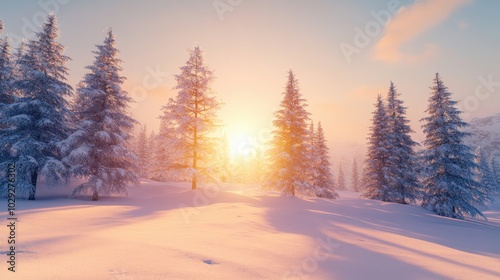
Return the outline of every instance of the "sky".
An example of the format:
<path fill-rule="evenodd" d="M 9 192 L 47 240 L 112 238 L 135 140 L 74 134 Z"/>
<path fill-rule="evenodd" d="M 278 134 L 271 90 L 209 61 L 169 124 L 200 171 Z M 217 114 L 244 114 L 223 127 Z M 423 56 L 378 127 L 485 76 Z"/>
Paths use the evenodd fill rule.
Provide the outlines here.
<path fill-rule="evenodd" d="M 273 114 L 279 107 L 289 68 L 295 72 L 313 121 L 321 121 L 332 150 L 344 143 L 365 143 L 376 96 L 387 93 L 390 81 L 394 82 L 406 105 L 416 141 L 423 140 L 420 119 L 424 117 L 433 77 L 438 71 L 463 111 L 465 120 L 500 113 L 500 20 L 497 14 L 500 9 L 500 1 L 444 0 L 384 0 L 380 1 L 356 0 L 272 0 L 146 0 L 142 1 L 98 0 L 1 0 L 0 17 L 5 26 L 4 34 L 10 38 L 15 47 L 23 36 L 31 40 L 50 11 L 56 12 L 61 34 L 59 40 L 65 47 L 65 54 L 72 59 L 68 64 L 70 70 L 69 83 L 74 87 L 86 72 L 85 67 L 93 62 L 92 50 L 104 40 L 106 30 L 111 27 L 115 33 L 126 80 L 124 87 L 136 101 L 131 107 L 132 115 L 149 129 L 158 130 L 161 107 L 176 95 L 174 77 L 188 59 L 187 51 L 198 44 L 204 52 L 206 62 L 217 77 L 211 88 L 224 104 L 219 114 L 233 147 L 249 142 L 259 144 L 268 140 Z"/>

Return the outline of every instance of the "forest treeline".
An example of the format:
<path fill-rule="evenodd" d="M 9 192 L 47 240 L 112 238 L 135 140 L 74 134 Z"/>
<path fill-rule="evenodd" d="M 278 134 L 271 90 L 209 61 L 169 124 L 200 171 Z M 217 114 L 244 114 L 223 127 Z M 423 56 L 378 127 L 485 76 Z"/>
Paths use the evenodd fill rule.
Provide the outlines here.
<path fill-rule="evenodd" d="M 188 59 L 175 77 L 175 96 L 166 103 L 160 115 L 161 123 L 158 133 L 148 133 L 144 125 L 134 137 L 134 129 L 139 125 L 130 113 L 129 104 L 133 101 L 124 89 L 121 62 L 113 31 L 109 29 L 102 44 L 95 46 L 93 63 L 86 67 L 87 72 L 75 89 L 68 84 L 66 63 L 71 59 L 64 55 L 64 46 L 57 41 L 59 33 L 55 15 L 49 15 L 46 22 L 33 40 L 23 42 L 12 52 L 8 38 L 0 38 L 0 196 L 8 197 L 7 164 L 16 163 L 16 197 L 35 200 L 37 187 L 42 180 L 48 185 L 66 184 L 72 178 L 82 179 L 71 196 L 88 196 L 97 201 L 100 195 L 125 194 L 127 186 L 136 185 L 141 177 L 161 181 L 189 181 L 193 190 L 202 182 L 245 182 L 258 183 L 266 190 L 278 191 L 287 196 L 314 196 L 332 199 L 339 197 L 337 191 L 347 189 L 343 167 L 339 166 L 338 176 L 334 179 L 322 123 L 312 120 L 307 108 L 307 101 L 300 91 L 298 79 L 291 69 L 288 73 L 281 102 L 274 116 L 271 140 L 249 157 L 234 161 L 229 154 L 228 140 L 218 115 L 221 104 L 212 88 L 214 74 L 205 61 L 202 50 L 197 46 L 190 50 Z M 419 204 L 441 215 L 461 219 L 483 215 L 479 209 L 487 204 L 499 190 L 494 160 L 479 149 L 473 151 L 464 141 L 468 124 L 461 119 L 457 104 L 440 76 L 435 75 L 426 116 L 422 121 L 426 139 L 420 144 L 413 141 L 404 103 L 395 85 L 391 81 L 386 98 L 378 95 L 369 133 L 367 154 L 362 166 L 353 160 L 351 188 L 368 198 L 404 204 Z"/>

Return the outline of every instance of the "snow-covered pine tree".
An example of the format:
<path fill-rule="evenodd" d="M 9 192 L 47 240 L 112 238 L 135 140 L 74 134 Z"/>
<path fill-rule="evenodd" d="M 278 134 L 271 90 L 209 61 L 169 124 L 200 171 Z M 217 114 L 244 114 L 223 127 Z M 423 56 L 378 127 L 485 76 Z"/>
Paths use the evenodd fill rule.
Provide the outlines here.
<path fill-rule="evenodd" d="M 339 164 L 337 179 L 337 182 L 335 186 L 336 186 L 337 190 L 347 190 L 346 185 L 345 174 L 343 170 L 343 165 L 341 161 Z"/>
<path fill-rule="evenodd" d="M 63 46 L 56 41 L 58 34 L 58 29 L 55 16 L 51 13 L 40 32 L 36 33 L 36 40 L 28 42 L 27 49 L 17 61 L 19 77 L 14 86 L 21 96 L 13 103 L 5 107 L 3 111 L 3 117 L 0 122 L 1 130 L 0 146 L 6 148 L 16 163 L 17 173 L 17 197 L 22 198 L 35 199 L 38 178 L 39 174 L 43 175 L 49 185 L 62 181 L 68 177 L 67 167 L 60 161 L 61 157 L 57 144 L 68 136 L 69 132 L 68 119 L 69 112 L 66 98 L 72 96 L 72 87 L 66 83 L 67 69 L 65 65 L 69 58 L 63 54 Z"/>
<path fill-rule="evenodd" d="M 197 45 L 193 50 L 190 50 L 190 56 L 185 66 L 181 67 L 181 74 L 175 76 L 177 83 L 175 89 L 179 91 L 174 99 L 170 99 L 168 103 L 164 108 L 164 116 L 171 120 L 175 133 L 175 138 L 174 149 L 180 153 L 180 158 L 176 159 L 175 165 L 189 170 L 192 174 L 192 190 L 197 189 L 197 178 L 202 175 L 210 177 L 210 171 L 216 161 L 216 145 L 217 139 L 211 136 L 219 125 L 217 113 L 222 104 L 216 98 L 211 88 L 214 77 L 213 73 L 205 64 L 202 52 Z"/>
<path fill-rule="evenodd" d="M 22 41 L 14 55 L 11 55 L 10 48 L 10 44 L 8 38 L 2 39 L 0 37 L 0 119 L 6 117 L 3 110 L 6 110 L 8 105 L 17 101 L 19 91 L 16 88 L 15 84 L 17 80 L 21 80 L 22 76 L 19 70 L 19 63 L 21 60 L 26 47 L 26 42 Z M 6 172 L 8 163 L 13 161 L 7 146 L 0 146 L 0 197 L 6 197 L 7 195 L 6 177 L 4 173 Z M 3 138 L 2 131 L 2 125 L 0 120 L 0 138 Z M 4 126 L 6 129 L 8 126 Z"/>
<path fill-rule="evenodd" d="M 149 159 L 149 154 L 150 152 L 148 148 L 148 142 L 147 127 L 144 123 L 140 128 L 137 135 L 134 147 L 134 152 L 138 158 L 137 167 L 137 175 L 142 178 L 146 178 L 148 169 Z"/>
<path fill-rule="evenodd" d="M 358 192 L 359 192 L 361 188 L 360 183 L 360 178 L 359 169 L 356 156 L 355 158 L 354 156 L 353 160 L 351 176 L 352 180 L 351 179 L 352 187 L 353 191 Z"/>
<path fill-rule="evenodd" d="M 389 125 L 390 121 L 387 115 L 385 105 L 380 94 L 375 105 L 377 109 L 373 112 L 372 125 L 370 128 L 370 134 L 368 140 L 368 149 L 364 166 L 363 186 L 364 184 L 363 196 L 371 199 L 375 199 L 385 201 L 389 201 L 387 195 L 389 188 L 387 177 L 387 165 L 389 154 L 389 143 L 387 137 L 389 130 Z"/>
<path fill-rule="evenodd" d="M 315 173 L 313 184 L 317 189 L 315 194 L 319 197 L 334 198 L 338 198 L 338 194 L 334 191 L 335 185 L 334 178 L 331 172 L 331 164 L 329 160 L 329 151 L 324 134 L 324 131 L 322 127 L 321 122 L 319 122 L 317 127 L 316 132 L 313 136 L 315 140 L 312 142 L 315 159 L 313 163 L 315 164 L 314 169 Z"/>
<path fill-rule="evenodd" d="M 160 119 L 160 125 L 159 132 L 156 139 L 156 145 L 153 151 L 153 156 L 152 160 L 154 164 L 151 171 L 152 172 L 151 176 L 153 180 L 160 181 L 166 181 L 169 179 L 173 179 L 170 175 L 170 167 L 173 163 L 174 151 L 171 147 L 172 146 L 172 142 L 175 138 L 174 132 L 172 128 L 168 126 L 169 120 L 162 116 Z"/>
<path fill-rule="evenodd" d="M 13 88 L 14 79 L 13 76 L 13 68 L 12 59 L 10 53 L 10 46 L 8 40 L 4 40 L 0 39 L 0 119 L 4 118 L 4 111 L 5 107 L 14 102 L 15 98 Z M 6 188 L 7 178 L 5 173 L 7 169 L 8 160 L 10 157 L 9 153 L 5 146 L 0 146 L 0 197 L 7 197 Z M 0 124 L 0 138 L 3 138 L 2 128 L 8 128 Z"/>
<path fill-rule="evenodd" d="M 13 75 L 15 80 L 22 80 L 23 76 L 23 71 L 22 67 L 23 63 L 23 59 L 25 56 L 27 48 L 28 48 L 27 43 L 25 40 L 21 41 L 21 42 L 13 55 Z"/>
<path fill-rule="evenodd" d="M 494 172 L 490 163 L 491 162 L 488 155 L 484 151 L 481 147 L 478 147 L 477 152 L 476 150 L 477 156 L 476 154 L 477 162 L 479 167 L 477 170 L 477 181 L 481 184 L 484 189 L 485 194 L 492 200 L 492 196 L 497 190 L 497 184 Z"/>
<path fill-rule="evenodd" d="M 0 40 L 0 115 L 3 107 L 13 103 L 15 99 L 13 86 L 15 81 L 14 76 L 13 69 L 13 65 L 12 58 L 10 52 L 10 45 L 7 39 L 5 40 Z"/>
<path fill-rule="evenodd" d="M 263 185 L 264 188 L 279 191 L 284 194 L 293 196 L 297 194 L 311 195 L 315 195 L 315 189 L 309 182 L 308 173 L 309 167 L 309 134 L 308 123 L 310 114 L 306 110 L 306 101 L 301 95 L 299 91 L 298 82 L 293 72 L 290 69 L 288 76 L 283 99 L 280 104 L 281 109 L 274 113 L 275 117 L 273 121 L 274 128 L 267 157 L 269 163 L 265 181 Z"/>
<path fill-rule="evenodd" d="M 451 99 L 452 94 L 444 84 L 438 74 L 436 73 L 427 111 L 428 116 L 421 120 L 426 123 L 422 126 L 426 137 L 423 143 L 426 148 L 423 154 L 423 184 L 425 193 L 422 202 L 422 206 L 442 216 L 463 219 L 469 215 L 473 217 L 478 216 L 485 217 L 477 207 L 483 206 L 488 198 L 485 194 L 481 185 L 474 179 L 475 171 L 478 167 L 474 161 L 475 157 L 470 147 L 464 144 L 464 138 L 470 134 L 461 130 L 469 125 L 460 118 L 461 113 L 456 107 L 457 102 Z"/>
<path fill-rule="evenodd" d="M 359 169 L 361 173 L 360 176 L 360 182 L 359 180 L 360 186 L 360 190 L 358 190 L 362 193 L 364 193 L 364 183 L 367 182 L 366 177 L 366 173 L 365 173 L 367 169 L 365 166 L 366 166 L 366 162 L 367 161 L 363 160 Z"/>
<path fill-rule="evenodd" d="M 154 154 L 157 144 L 157 140 L 158 138 L 154 130 L 152 130 L 149 135 L 147 139 L 147 152 L 146 173 L 146 177 L 144 178 L 152 179 L 152 175 L 154 166 Z"/>
<path fill-rule="evenodd" d="M 417 199 L 421 198 L 422 193 L 415 170 L 416 156 L 414 149 L 418 144 L 411 139 L 410 133 L 414 132 L 409 125 L 409 120 L 406 119 L 406 110 L 393 82 L 391 82 L 387 98 L 387 105 L 386 112 L 389 119 L 389 133 L 386 135 L 389 142 L 387 169 L 389 189 L 386 195 L 387 201 L 404 204 L 409 203 L 415 203 Z"/>
<path fill-rule="evenodd" d="M 136 157 L 129 149 L 127 142 L 130 138 L 134 126 L 137 122 L 128 113 L 129 103 L 133 101 L 122 88 L 125 77 L 120 76 L 121 68 L 113 32 L 109 30 L 102 45 L 97 45 L 97 51 L 92 51 L 95 55 L 95 60 L 93 64 L 86 67 L 89 71 L 84 77 L 78 88 L 75 108 L 76 130 L 66 140 L 61 143 L 62 150 L 66 156 L 64 160 L 73 166 L 74 175 L 81 178 L 86 178 L 87 182 L 80 185 L 75 189 L 72 195 L 88 194 L 92 195 L 92 200 L 98 200 L 99 194 L 126 193 L 126 185 L 136 184 L 138 180 L 134 172 Z"/>
<path fill-rule="evenodd" d="M 314 186 L 315 184 L 316 178 L 318 175 L 319 159 L 318 151 L 316 143 L 316 137 L 317 137 L 314 125 L 314 121 L 311 120 L 309 127 L 309 142 L 308 149 L 309 164 L 310 168 L 306 171 L 308 171 L 307 177 L 308 176 L 309 183 Z"/>

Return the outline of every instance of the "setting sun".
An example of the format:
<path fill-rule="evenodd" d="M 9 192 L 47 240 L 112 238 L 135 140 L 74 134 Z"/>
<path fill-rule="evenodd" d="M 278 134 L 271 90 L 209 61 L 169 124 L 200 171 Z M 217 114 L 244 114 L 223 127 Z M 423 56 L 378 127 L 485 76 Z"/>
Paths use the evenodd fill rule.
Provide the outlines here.
<path fill-rule="evenodd" d="M 226 132 L 228 138 L 230 155 L 232 160 L 234 160 L 237 158 L 249 158 L 254 157 L 257 151 L 263 143 L 259 143 L 258 135 L 254 134 L 250 129 L 246 129 L 242 127 Z"/>
<path fill-rule="evenodd" d="M 252 137 L 247 135 L 238 135 L 229 138 L 230 148 L 230 154 L 232 159 L 233 159 L 238 156 L 249 157 L 253 156 L 255 152 L 256 148 L 256 143 L 255 139 L 252 139 Z"/>
<path fill-rule="evenodd" d="M 142 1 L 0 0 L 0 221 L 1 251 L 0 279 L 70 279 L 79 280 L 172 279 L 187 280 L 236 279 L 240 280 L 269 279 L 500 279 L 500 35 L 500 1 L 450 0 L 312 1 L 296 0 L 253 1 L 233 0 L 150 0 Z"/>

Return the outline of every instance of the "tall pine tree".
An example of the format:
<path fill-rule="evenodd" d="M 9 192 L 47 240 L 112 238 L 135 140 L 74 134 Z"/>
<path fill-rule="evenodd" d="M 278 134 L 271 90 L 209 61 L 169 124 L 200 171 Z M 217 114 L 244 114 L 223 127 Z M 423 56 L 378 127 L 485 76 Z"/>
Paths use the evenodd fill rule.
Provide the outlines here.
<path fill-rule="evenodd" d="M 423 153 L 424 166 L 423 171 L 423 184 L 425 192 L 422 202 L 422 206 L 433 211 L 442 216 L 463 219 L 468 216 L 484 216 L 477 207 L 483 206 L 487 198 L 481 185 L 475 180 L 474 175 L 478 167 L 474 160 L 475 156 L 464 142 L 464 138 L 470 134 L 461 130 L 469 125 L 460 118 L 461 113 L 456 107 L 457 102 L 451 99 L 452 94 L 443 83 L 440 76 L 436 73 L 427 111 L 428 116 L 422 119 L 425 123 L 423 127 L 426 138 L 424 144 L 426 149 Z"/>
<path fill-rule="evenodd" d="M 153 180 L 162 181 L 179 181 L 179 170 L 173 167 L 181 161 L 183 166 L 187 166 L 187 159 L 181 157 L 181 151 L 174 147 L 177 141 L 174 123 L 165 107 L 164 109 L 164 114 L 160 118 L 160 125 L 159 132 L 156 138 L 156 145 L 153 151 L 152 161 L 154 162 L 151 172 L 151 176 Z"/>
<path fill-rule="evenodd" d="M 14 70 L 12 58 L 10 52 L 10 45 L 7 39 L 3 40 L 0 40 L 0 115 L 1 115 L 6 106 L 13 103 L 15 99 L 13 86 L 15 81 L 14 76 Z"/>
<path fill-rule="evenodd" d="M 65 65 L 69 58 L 63 54 L 63 46 L 56 41 L 58 34 L 58 29 L 55 16 L 51 13 L 40 32 L 36 33 L 36 39 L 28 43 L 26 51 L 21 53 L 18 63 L 19 76 L 14 86 L 21 96 L 15 102 L 5 107 L 0 123 L 1 131 L 0 147 L 7 150 L 11 156 L 11 160 L 16 162 L 17 174 L 17 187 L 18 197 L 26 197 L 31 200 L 35 199 L 37 185 L 39 174 L 44 175 L 49 184 L 59 182 L 68 177 L 67 168 L 60 160 L 62 157 L 58 148 L 57 144 L 66 138 L 70 132 L 67 119 L 69 114 L 68 105 L 66 98 L 72 96 L 72 88 L 66 83 L 67 69 Z"/>
<path fill-rule="evenodd" d="M 148 144 L 147 125 L 141 126 L 135 141 L 134 153 L 136 154 L 138 158 L 137 171 L 137 175 L 143 178 L 147 178 L 150 151 L 149 150 Z"/>
<path fill-rule="evenodd" d="M 414 167 L 417 161 L 414 147 L 418 144 L 411 139 L 410 133 L 414 132 L 410 127 L 406 118 L 406 107 L 404 107 L 403 102 L 393 83 L 391 82 L 387 98 L 387 114 L 389 121 L 389 131 L 387 136 L 389 143 L 387 169 L 387 177 L 389 186 L 388 191 L 385 195 L 388 201 L 400 203 L 404 204 L 409 203 L 415 203 L 421 196 L 421 191 Z"/>
<path fill-rule="evenodd" d="M 321 122 L 319 122 L 316 131 L 317 132 L 313 135 L 314 141 L 312 142 L 313 146 L 313 155 L 315 156 L 314 163 L 315 165 L 313 169 L 314 171 L 314 179 L 313 184 L 317 189 L 315 194 L 319 197 L 334 198 L 338 198 L 338 194 L 334 191 L 335 185 L 334 178 L 331 172 L 331 168 L 332 166 L 329 159 L 329 151 L 324 134 L 324 131 L 322 127 Z"/>
<path fill-rule="evenodd" d="M 155 131 L 153 130 L 152 130 L 149 135 L 147 139 L 147 152 L 146 173 L 146 178 L 151 179 L 152 179 L 153 170 L 154 166 L 154 154 L 158 140 L 157 142 L 158 137 Z"/>
<path fill-rule="evenodd" d="M 270 144 L 270 149 L 268 155 L 269 168 L 264 185 L 265 188 L 279 191 L 286 195 L 294 196 L 299 193 L 307 195 L 315 195 L 314 187 L 309 182 L 309 149 L 310 133 L 308 128 L 309 114 L 306 110 L 306 101 L 299 92 L 298 82 L 293 72 L 290 69 L 288 76 L 283 99 L 280 105 L 281 109 L 275 112 L 275 118 L 273 122 L 274 128 L 273 134 Z"/>
<path fill-rule="evenodd" d="M 14 65 L 13 70 L 13 74 L 14 80 L 22 80 L 23 78 L 23 59 L 26 53 L 27 47 L 28 49 L 27 42 L 23 40 L 18 47 L 15 52 L 12 58 Z"/>
<path fill-rule="evenodd" d="M 168 103 L 164 108 L 164 116 L 170 123 L 170 127 L 175 132 L 174 139 L 175 140 L 174 147 L 180 154 L 176 166 L 186 168 L 192 173 L 192 190 L 197 188 L 198 177 L 202 175 L 210 177 L 210 172 L 217 162 L 216 155 L 216 148 L 218 139 L 212 136 L 215 130 L 219 125 L 217 113 L 221 106 L 221 104 L 216 98 L 211 88 L 214 77 L 213 73 L 205 64 L 202 51 L 197 45 L 193 50 L 190 50 L 190 56 L 185 66 L 181 67 L 181 74 L 175 76 L 178 85 L 175 88 L 178 92 L 175 99 L 170 99 Z"/>
<path fill-rule="evenodd" d="M 387 176 L 387 169 L 389 154 L 389 141 L 387 136 L 389 133 L 390 129 L 389 125 L 390 121 L 387 115 L 385 106 L 382 98 L 379 94 L 375 105 L 377 109 L 373 112 L 372 125 L 370 128 L 370 134 L 368 140 L 368 147 L 363 174 L 364 172 L 363 181 L 364 187 L 363 196 L 368 198 L 386 201 L 390 201 L 390 197 L 388 195 L 390 188 Z"/>
<path fill-rule="evenodd" d="M 133 171 L 137 157 L 130 151 L 127 144 L 136 121 L 128 114 L 129 103 L 133 101 L 122 88 L 125 77 L 120 76 L 121 68 L 113 32 L 109 30 L 103 44 L 96 47 L 94 63 L 86 68 L 90 71 L 84 77 L 77 90 L 77 95 L 75 107 L 76 131 L 69 136 L 61 145 L 66 155 L 65 160 L 73 166 L 73 172 L 77 177 L 86 178 L 87 182 L 80 185 L 74 190 L 73 195 L 90 194 L 93 200 L 98 200 L 100 194 L 108 194 L 117 193 L 126 194 L 126 185 L 137 184 L 137 177 Z"/>
<path fill-rule="evenodd" d="M 0 37 L 0 119 L 5 118 L 4 111 L 8 105 L 13 103 L 15 99 L 13 87 L 14 80 L 13 66 L 9 43 L 7 39 L 3 40 Z M 6 173 L 8 161 L 10 156 L 6 146 L 0 146 L 0 197 L 7 197 L 7 180 Z M 3 138 L 2 128 L 8 128 L 0 124 L 0 138 Z"/>
<path fill-rule="evenodd" d="M 491 198 L 493 194 L 495 194 L 498 188 L 495 174 L 490 163 L 492 162 L 487 154 L 483 150 L 480 146 L 477 151 L 477 155 L 476 155 L 479 168 L 477 170 L 477 179 L 484 189 L 484 192 Z"/>

